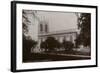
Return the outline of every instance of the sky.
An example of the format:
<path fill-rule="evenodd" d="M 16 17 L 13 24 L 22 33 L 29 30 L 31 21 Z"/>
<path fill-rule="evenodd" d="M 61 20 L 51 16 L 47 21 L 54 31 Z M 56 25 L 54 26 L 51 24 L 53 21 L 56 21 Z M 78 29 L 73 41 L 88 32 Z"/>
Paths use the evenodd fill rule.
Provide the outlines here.
<path fill-rule="evenodd" d="M 55 31 L 66 30 L 70 29 L 77 28 L 77 15 L 76 17 L 75 13 L 67 12 L 57 12 L 51 11 L 53 12 L 49 11 L 37 11 L 37 16 L 42 20 L 46 21 L 48 24 L 49 30 L 50 32 Z"/>

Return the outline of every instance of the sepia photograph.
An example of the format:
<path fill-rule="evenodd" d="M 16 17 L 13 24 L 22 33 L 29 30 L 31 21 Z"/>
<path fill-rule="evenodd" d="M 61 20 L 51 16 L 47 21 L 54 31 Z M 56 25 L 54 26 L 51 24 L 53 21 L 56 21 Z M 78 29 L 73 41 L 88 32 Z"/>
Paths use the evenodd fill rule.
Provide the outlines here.
<path fill-rule="evenodd" d="M 23 8 L 22 13 L 22 26 L 23 42 L 23 61 L 24 63 L 31 62 L 41 62 L 56 61 L 79 60 L 91 59 L 91 15 L 90 13 L 86 13 L 70 12 L 52 11 L 33 10 L 24 10 Z"/>
<path fill-rule="evenodd" d="M 78 68 L 91 67 L 97 67 L 97 15 L 97 6 L 79 5 L 69 4 L 49 3 L 36 2 L 16 1 L 12 1 L 11 4 L 11 71 L 14 72 L 33 71 L 47 70 L 62 69 Z"/>

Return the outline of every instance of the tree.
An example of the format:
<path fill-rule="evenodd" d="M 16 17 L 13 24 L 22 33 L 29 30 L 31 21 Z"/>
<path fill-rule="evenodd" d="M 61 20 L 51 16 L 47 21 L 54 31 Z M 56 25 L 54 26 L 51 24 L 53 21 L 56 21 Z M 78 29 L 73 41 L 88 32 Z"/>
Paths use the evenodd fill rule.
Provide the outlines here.
<path fill-rule="evenodd" d="M 61 43 L 58 41 L 53 37 L 47 37 L 47 39 L 43 42 L 41 42 L 40 46 L 41 50 L 42 48 L 46 50 L 48 49 L 50 51 L 56 49 L 54 48 L 58 49 L 61 48 Z"/>
<path fill-rule="evenodd" d="M 46 41 L 45 41 L 47 44 L 47 48 L 50 50 L 52 50 L 56 47 L 55 42 L 56 44 L 55 40 L 56 41 L 54 37 L 47 37 Z"/>
<path fill-rule="evenodd" d="M 23 35 L 24 39 L 23 40 L 23 55 L 24 57 L 28 57 L 32 54 L 30 54 L 31 51 L 29 50 L 33 47 L 34 48 L 36 46 L 37 42 L 31 39 L 30 38 L 30 37 L 26 39 Z"/>
<path fill-rule="evenodd" d="M 81 13 L 79 18 L 78 21 L 79 19 L 78 27 L 80 31 L 80 33 L 77 37 L 76 40 L 76 44 L 77 46 L 81 44 L 85 46 L 90 46 L 91 44 L 91 14 L 89 13 Z"/>
<path fill-rule="evenodd" d="M 30 58 L 31 54 L 31 51 L 30 51 L 32 47 L 34 48 L 36 46 L 37 42 L 33 40 L 32 39 L 29 35 L 27 35 L 29 30 L 28 27 L 30 24 L 30 22 L 27 16 L 27 13 L 25 11 L 24 9 L 22 12 L 22 21 L 23 19 L 22 24 L 23 28 L 22 26 L 23 30 L 23 61 L 24 61 Z"/>
<path fill-rule="evenodd" d="M 46 52 L 48 48 L 47 45 L 47 43 L 45 41 L 40 43 L 40 47 L 41 49 L 45 49 Z"/>
<path fill-rule="evenodd" d="M 70 41 L 63 40 L 63 43 L 62 44 L 66 51 L 67 50 L 72 50 L 74 46 L 74 44 Z"/>
<path fill-rule="evenodd" d="M 55 48 L 59 49 L 61 46 L 60 42 L 59 42 L 53 37 L 47 37 L 46 41 L 45 39 L 46 46 L 45 47 L 50 50 L 50 51 L 55 49 Z"/>
<path fill-rule="evenodd" d="M 55 42 L 57 50 L 58 48 L 59 50 L 62 46 L 62 44 L 58 41 L 56 40 Z"/>

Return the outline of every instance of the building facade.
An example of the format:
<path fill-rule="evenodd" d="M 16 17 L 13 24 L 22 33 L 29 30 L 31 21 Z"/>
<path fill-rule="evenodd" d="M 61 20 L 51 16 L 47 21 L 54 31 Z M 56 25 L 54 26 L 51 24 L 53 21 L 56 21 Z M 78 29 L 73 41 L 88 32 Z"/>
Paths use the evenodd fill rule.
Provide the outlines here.
<path fill-rule="evenodd" d="M 39 32 L 38 37 L 39 47 L 42 41 L 43 43 L 47 38 L 48 37 L 53 37 L 61 43 L 63 42 L 63 40 L 67 41 L 71 41 L 75 46 L 75 40 L 77 36 L 78 32 L 78 30 L 76 29 L 71 29 L 67 30 L 57 31 L 49 32 L 49 27 L 47 23 L 46 22 L 42 22 L 41 24 L 40 22 L 39 28 Z"/>

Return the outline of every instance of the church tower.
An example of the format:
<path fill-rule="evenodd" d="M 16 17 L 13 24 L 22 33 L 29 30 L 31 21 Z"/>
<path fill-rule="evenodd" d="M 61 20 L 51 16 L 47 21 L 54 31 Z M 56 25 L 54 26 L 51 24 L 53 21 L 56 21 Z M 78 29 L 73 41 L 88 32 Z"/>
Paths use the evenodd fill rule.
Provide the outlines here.
<path fill-rule="evenodd" d="M 39 25 L 39 34 L 43 34 L 48 33 L 48 23 L 45 21 L 41 21 Z"/>

